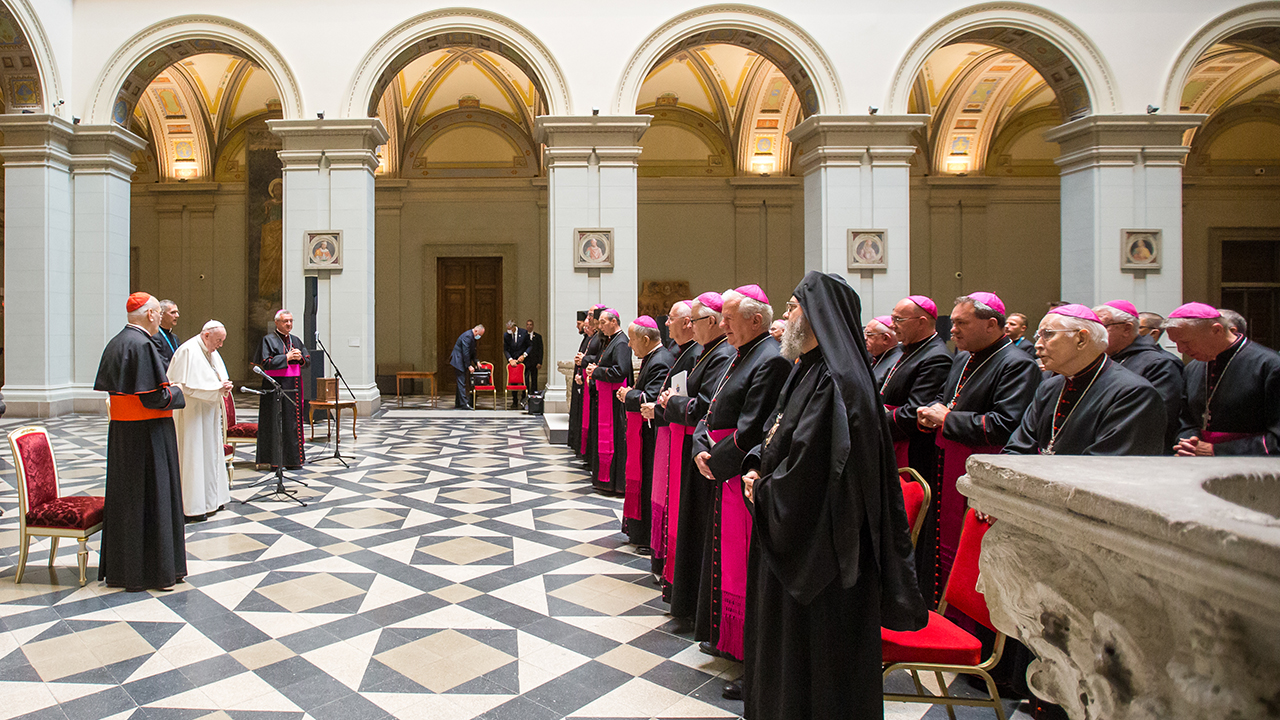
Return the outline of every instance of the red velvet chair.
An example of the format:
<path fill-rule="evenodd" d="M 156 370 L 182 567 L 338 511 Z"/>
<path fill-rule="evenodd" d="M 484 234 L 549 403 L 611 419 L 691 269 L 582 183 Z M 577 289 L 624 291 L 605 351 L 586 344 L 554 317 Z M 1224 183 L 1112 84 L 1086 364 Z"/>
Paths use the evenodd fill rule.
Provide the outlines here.
<path fill-rule="evenodd" d="M 104 498 L 100 496 L 61 496 L 57 471 L 51 444 L 46 429 L 39 426 L 27 426 L 12 431 L 8 436 L 18 480 L 19 502 L 19 558 L 14 583 L 21 583 L 28 554 L 30 538 L 34 536 L 52 537 L 48 566 L 53 567 L 61 537 L 76 538 L 79 542 L 78 561 L 81 587 L 85 585 L 88 554 L 87 539 L 102 528 L 104 509 Z"/>
<path fill-rule="evenodd" d="M 491 392 L 493 396 L 494 409 L 497 409 L 496 397 L 497 397 L 496 379 L 494 375 L 494 367 L 491 363 L 480 361 L 475 364 L 478 369 L 489 370 L 490 381 L 485 385 L 472 385 L 472 407 L 476 407 L 476 398 L 477 392 Z"/>
<path fill-rule="evenodd" d="M 504 391 L 504 406 L 506 405 L 508 392 L 527 392 L 528 389 L 525 383 L 525 365 L 518 363 L 514 365 L 508 364 L 506 368 L 506 383 Z"/>
<path fill-rule="evenodd" d="M 928 484 L 920 474 L 912 468 L 904 467 L 898 469 L 906 512 L 911 529 L 911 542 L 915 546 L 931 504 L 932 491 Z"/>
<path fill-rule="evenodd" d="M 226 430 L 226 443 L 233 446 L 244 444 L 257 444 L 258 423 L 237 423 L 233 398 L 229 393 L 224 399 Z"/>
<path fill-rule="evenodd" d="M 966 513 L 956 557 L 938 611 L 930 612 L 927 627 L 916 632 L 900 632 L 882 629 L 882 651 L 885 676 L 896 670 L 908 670 L 918 693 L 914 695 L 884 693 L 885 701 L 915 703 L 946 704 L 949 717 L 954 718 L 954 705 L 992 707 L 1000 720 L 1006 717 L 990 672 L 1001 659 L 1006 637 L 992 625 L 985 597 L 975 589 L 979 571 L 978 562 L 982 540 L 991 525 L 979 519 L 971 508 Z M 963 698 L 948 695 L 943 672 L 980 676 L 986 683 L 988 698 Z M 991 656 L 982 659 L 982 641 L 943 616 L 949 605 L 997 634 Z M 942 695 L 929 694 L 920 681 L 919 672 L 934 672 Z"/>

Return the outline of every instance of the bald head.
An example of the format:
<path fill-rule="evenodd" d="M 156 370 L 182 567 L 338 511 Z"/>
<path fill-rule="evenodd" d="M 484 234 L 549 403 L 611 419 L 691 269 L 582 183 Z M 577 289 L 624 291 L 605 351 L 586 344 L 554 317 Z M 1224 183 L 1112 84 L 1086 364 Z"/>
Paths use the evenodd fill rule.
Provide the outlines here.
<path fill-rule="evenodd" d="M 128 323 L 143 327 L 149 334 L 154 335 L 158 330 L 160 326 L 161 313 L 160 302 L 154 297 L 150 297 L 142 306 L 127 314 Z"/>

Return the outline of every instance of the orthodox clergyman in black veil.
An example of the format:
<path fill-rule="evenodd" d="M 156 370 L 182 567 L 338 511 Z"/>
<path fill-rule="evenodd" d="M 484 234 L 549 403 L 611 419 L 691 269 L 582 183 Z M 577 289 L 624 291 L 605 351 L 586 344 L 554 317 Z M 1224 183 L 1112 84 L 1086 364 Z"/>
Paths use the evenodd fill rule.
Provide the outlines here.
<path fill-rule="evenodd" d="M 870 358 L 862 338 L 859 298 L 841 277 L 809 271 L 788 304 L 788 326 L 782 345 L 783 355 L 798 359 L 783 389 L 764 441 L 744 460 L 744 487 L 754 519 L 749 569 L 744 676 L 747 718 L 877 718 L 883 715 L 880 627 L 914 631 L 926 625 L 927 614 L 917 583 L 909 532 L 889 429 L 872 376 Z"/>

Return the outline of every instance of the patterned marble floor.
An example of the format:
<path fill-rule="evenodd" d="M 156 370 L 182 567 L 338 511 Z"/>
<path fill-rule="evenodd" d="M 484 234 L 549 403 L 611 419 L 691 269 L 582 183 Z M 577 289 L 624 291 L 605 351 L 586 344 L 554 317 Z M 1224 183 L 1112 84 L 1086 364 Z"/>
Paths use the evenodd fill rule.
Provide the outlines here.
<path fill-rule="evenodd" d="M 187 525 L 188 579 L 173 592 L 124 593 L 93 582 L 79 589 L 74 552 L 63 547 L 54 570 L 47 568 L 48 542 L 33 545 L 23 584 L 13 584 L 17 552 L 16 496 L 9 451 L 0 451 L 0 718 L 158 718 L 301 718 L 359 720 L 382 718 L 711 718 L 740 716 L 742 704 L 721 699 L 720 687 L 739 672 L 736 665 L 700 654 L 689 637 L 671 633 L 665 607 L 647 572 L 648 560 L 633 553 L 618 530 L 621 502 L 591 494 L 586 473 L 565 449 L 546 443 L 539 419 L 515 413 L 435 411 L 413 401 L 360 421 L 358 441 L 345 428 L 342 450 L 355 456 L 350 468 L 317 459 L 332 451 L 322 440 L 307 447 L 313 463 L 295 475 L 306 508 L 280 502 L 234 503 L 208 522 Z M 49 421 L 65 494 L 102 492 L 106 419 L 75 415 Z M 252 448 L 241 452 L 232 495 L 245 500 L 262 474 L 251 470 Z M 886 706 L 889 718 L 946 717 L 943 708 Z M 993 717 L 993 713 L 960 708 L 959 717 Z M 5 418 L 0 425 L 4 433 L 27 422 Z M 890 681 L 909 689 L 906 677 Z"/>

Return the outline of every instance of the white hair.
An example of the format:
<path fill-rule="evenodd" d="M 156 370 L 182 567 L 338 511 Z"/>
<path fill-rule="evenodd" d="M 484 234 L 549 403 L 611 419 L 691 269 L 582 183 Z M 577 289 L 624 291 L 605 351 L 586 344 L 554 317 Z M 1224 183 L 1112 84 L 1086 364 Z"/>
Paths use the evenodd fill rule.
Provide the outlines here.
<path fill-rule="evenodd" d="M 274 315 L 274 320 L 279 322 L 284 315 L 288 315 L 292 318 L 292 313 L 287 309 L 281 309 Z"/>
<path fill-rule="evenodd" d="M 1140 327 L 1139 319 L 1136 317 L 1124 311 L 1109 305 L 1104 304 L 1093 308 L 1094 313 L 1097 314 L 1106 311 L 1111 318 L 1113 323 L 1126 323 L 1136 330 Z"/>
<path fill-rule="evenodd" d="M 153 295 L 150 299 L 137 309 L 132 312 L 127 313 L 127 321 L 133 324 L 139 324 L 146 319 L 146 315 L 149 311 L 160 307 L 159 302 Z"/>
<path fill-rule="evenodd" d="M 1225 320 L 1220 316 L 1216 318 L 1169 318 L 1163 324 L 1163 328 L 1184 328 L 1207 329 L 1216 324 L 1221 326 L 1225 329 L 1229 329 Z"/>
<path fill-rule="evenodd" d="M 761 316 L 763 325 L 766 329 L 773 323 L 773 310 L 771 306 L 748 297 L 734 290 L 730 289 L 725 291 L 722 295 L 723 303 L 727 304 L 733 300 L 739 300 L 739 311 L 744 317 Z"/>
<path fill-rule="evenodd" d="M 1086 331 L 1089 339 L 1089 347 L 1093 350 L 1100 353 L 1105 352 L 1108 344 L 1108 335 L 1104 326 L 1100 323 L 1092 320 L 1059 314 L 1054 314 L 1060 321 L 1066 330 L 1077 331 Z"/>
<path fill-rule="evenodd" d="M 202 328 L 202 333 L 208 332 L 219 329 L 225 330 L 225 325 L 217 320 L 209 320 Z"/>
<path fill-rule="evenodd" d="M 674 303 L 668 317 L 673 318 L 692 317 L 692 306 L 683 300 Z"/>
<path fill-rule="evenodd" d="M 700 301 L 695 300 L 693 309 L 690 312 L 695 316 L 693 319 L 698 320 L 710 316 L 714 318 L 715 324 L 719 324 L 722 319 L 722 313 L 711 309 Z"/>
<path fill-rule="evenodd" d="M 633 322 L 628 326 L 628 333 L 645 338 L 651 341 L 658 341 L 662 338 L 659 329 L 639 325 Z"/>

